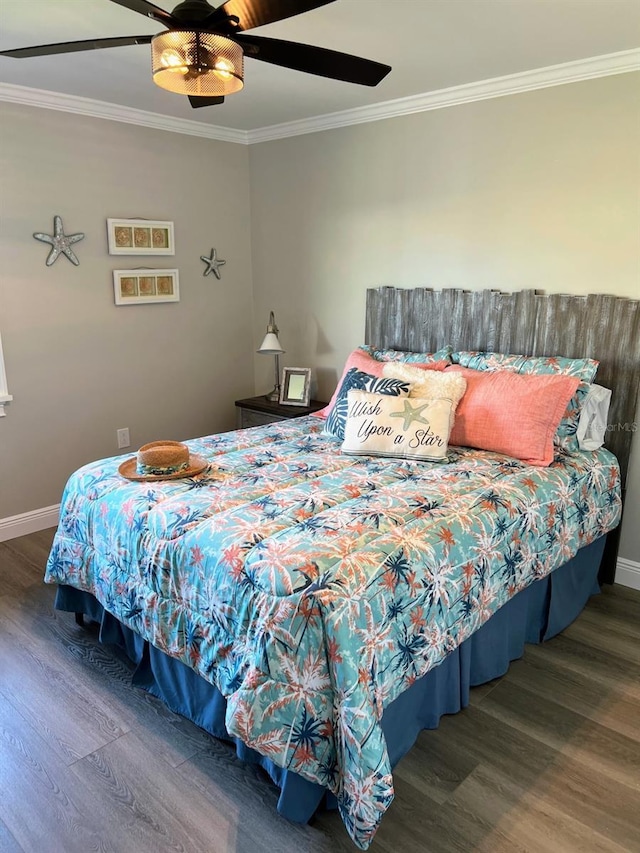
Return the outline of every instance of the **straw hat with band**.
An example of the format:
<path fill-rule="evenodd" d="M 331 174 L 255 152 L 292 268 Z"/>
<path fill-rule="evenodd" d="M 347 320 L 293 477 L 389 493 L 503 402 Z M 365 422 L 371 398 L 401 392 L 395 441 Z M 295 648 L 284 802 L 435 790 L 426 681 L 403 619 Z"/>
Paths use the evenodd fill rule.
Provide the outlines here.
<path fill-rule="evenodd" d="M 139 450 L 136 457 L 132 457 L 121 464 L 118 469 L 119 473 L 125 478 L 136 481 L 142 481 L 175 479 L 195 476 L 205 470 L 210 463 L 202 456 L 190 453 L 188 447 L 183 443 L 167 440 L 160 440 L 143 445 Z"/>

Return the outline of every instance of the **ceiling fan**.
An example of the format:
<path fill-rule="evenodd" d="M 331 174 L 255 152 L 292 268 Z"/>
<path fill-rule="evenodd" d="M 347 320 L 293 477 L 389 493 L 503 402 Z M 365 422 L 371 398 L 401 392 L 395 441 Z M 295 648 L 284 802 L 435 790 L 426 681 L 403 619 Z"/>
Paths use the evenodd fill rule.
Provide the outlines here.
<path fill-rule="evenodd" d="M 109 0 L 119 5 L 150 18 L 164 26 L 167 30 L 156 35 L 127 36 L 66 42 L 1 51 L 0 56 L 26 58 L 139 44 L 151 44 L 153 81 L 171 92 L 187 95 L 193 108 L 222 104 L 225 96 L 241 90 L 244 80 L 244 56 L 303 72 L 348 82 L 371 86 L 377 85 L 391 70 L 390 66 L 347 54 L 315 46 L 246 34 L 244 30 L 255 28 L 318 8 L 336 0 L 229 0 L 216 8 L 204 0 L 183 0 L 170 13 L 146 0 Z"/>

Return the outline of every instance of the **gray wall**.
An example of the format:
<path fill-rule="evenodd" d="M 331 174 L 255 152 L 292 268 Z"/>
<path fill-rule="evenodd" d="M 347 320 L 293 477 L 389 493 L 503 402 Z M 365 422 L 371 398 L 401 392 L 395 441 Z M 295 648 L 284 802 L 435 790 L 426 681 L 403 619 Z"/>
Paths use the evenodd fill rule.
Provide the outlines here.
<path fill-rule="evenodd" d="M 0 112 L 0 321 L 9 389 L 14 398 L 0 424 L 0 519 L 58 503 L 68 474 L 85 462 L 117 454 L 116 428 L 129 426 L 133 451 L 144 442 L 159 438 L 185 439 L 232 428 L 235 422 L 234 400 L 254 392 L 248 165 L 247 147 L 41 109 L 3 103 Z M 108 256 L 106 217 L 137 217 L 175 221 L 176 253 L 173 257 Z M 121 307 L 114 305 L 112 270 L 146 266 L 179 268 L 181 302 Z M 44 266 L 49 247 L 32 239 L 33 231 L 52 232 L 54 214 L 61 214 L 67 234 L 83 230 L 87 236 L 74 247 L 81 264 L 77 268 L 61 256 L 50 269 Z M 204 264 L 198 259 L 214 246 L 226 261 L 220 282 L 212 275 L 203 278 Z"/>
<path fill-rule="evenodd" d="M 275 310 L 288 365 L 316 367 L 318 398 L 328 399 L 347 353 L 364 340 L 365 288 L 379 285 L 516 289 L 539 288 L 551 292 L 602 292 L 640 298 L 639 249 L 640 121 L 639 74 L 626 74 L 252 146 L 250 150 L 255 336 L 262 332 L 269 308 Z M 640 561 L 640 527 L 636 522 L 640 499 L 640 455 L 636 441 L 621 556 Z M 255 359 L 257 383 L 266 388 L 270 376 L 262 360 Z"/>
<path fill-rule="evenodd" d="M 67 474 L 85 462 L 116 453 L 115 429 L 129 426 L 133 448 L 157 437 L 189 438 L 233 427 L 233 399 L 272 388 L 273 359 L 251 355 L 264 334 L 269 310 L 275 310 L 285 348 L 284 365 L 315 367 L 317 397 L 328 399 L 347 353 L 364 339 L 365 288 L 377 285 L 520 289 L 640 295 L 638 211 L 640 109 L 636 98 L 639 74 L 628 74 L 247 147 L 16 105 L 0 104 L 0 323 L 10 390 L 15 399 L 0 422 L 0 519 L 58 503 Z M 113 304 L 112 269 L 145 265 L 145 258 L 107 255 L 106 217 L 137 216 L 175 221 L 177 255 L 147 262 L 153 266 L 178 266 L 181 276 L 181 303 L 118 308 Z M 33 240 L 33 231 L 50 231 L 55 213 L 62 215 L 67 232 L 84 231 L 87 238 L 77 245 L 79 268 L 62 259 L 45 268 L 47 247 Z M 621 554 L 640 561 L 640 527 L 633 523 L 640 500 L 640 452 L 636 441 Z M 227 261 L 220 280 L 204 276 L 199 256 L 214 246 Z"/>

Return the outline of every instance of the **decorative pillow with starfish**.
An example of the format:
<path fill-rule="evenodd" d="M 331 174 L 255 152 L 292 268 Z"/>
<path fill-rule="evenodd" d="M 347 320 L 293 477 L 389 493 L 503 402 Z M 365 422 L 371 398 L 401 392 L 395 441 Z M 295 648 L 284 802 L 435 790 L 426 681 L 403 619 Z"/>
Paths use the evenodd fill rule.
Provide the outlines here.
<path fill-rule="evenodd" d="M 438 462 L 447 462 L 448 439 L 450 430 L 451 400 L 446 398 L 423 399 L 415 397 L 395 397 L 351 389 L 348 393 L 348 410 L 342 451 L 347 454 L 381 456 Z"/>

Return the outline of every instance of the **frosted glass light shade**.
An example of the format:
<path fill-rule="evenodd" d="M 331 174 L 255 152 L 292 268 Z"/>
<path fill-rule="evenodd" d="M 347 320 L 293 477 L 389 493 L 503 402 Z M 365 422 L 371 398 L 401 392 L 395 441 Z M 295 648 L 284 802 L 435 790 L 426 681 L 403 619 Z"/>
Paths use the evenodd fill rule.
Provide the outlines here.
<path fill-rule="evenodd" d="M 239 91 L 243 86 L 243 50 L 237 43 L 221 35 L 189 30 L 181 31 L 172 30 L 155 36 L 152 40 L 152 70 L 154 82 L 159 86 L 175 93 L 194 96 L 223 96 Z"/>

